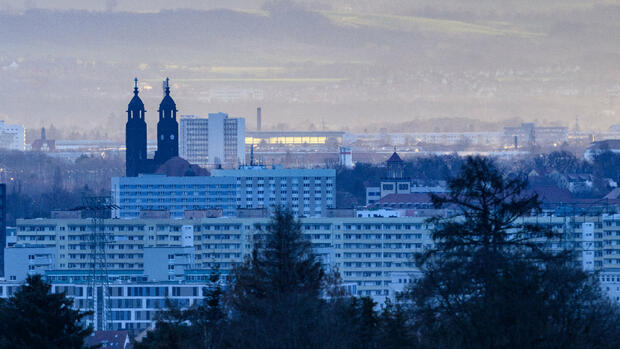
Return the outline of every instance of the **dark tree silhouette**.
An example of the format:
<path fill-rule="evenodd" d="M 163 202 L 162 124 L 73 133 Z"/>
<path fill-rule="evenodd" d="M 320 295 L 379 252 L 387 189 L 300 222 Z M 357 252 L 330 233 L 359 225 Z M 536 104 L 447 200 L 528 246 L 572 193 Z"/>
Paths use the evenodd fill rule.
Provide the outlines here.
<path fill-rule="evenodd" d="M 222 290 L 219 277 L 219 272 L 215 271 L 211 276 L 209 286 L 204 289 L 205 298 L 201 304 L 194 305 L 188 309 L 180 309 L 177 305 L 167 302 L 167 309 L 158 314 L 158 318 L 155 328 L 148 333 L 140 342 L 134 344 L 136 349 L 158 348 L 209 349 L 221 348 L 226 335 L 227 321 L 222 302 Z"/>
<path fill-rule="evenodd" d="M 312 250 L 310 242 L 303 237 L 300 224 L 290 211 L 278 209 L 275 213 L 263 239 L 258 241 L 251 257 L 234 272 L 234 282 L 231 286 L 230 300 L 234 314 L 235 341 L 232 345 L 236 347 L 253 348 L 298 348 L 321 347 L 325 339 L 318 329 L 317 323 L 322 316 L 323 302 L 320 297 L 324 286 L 325 274 L 320 262 Z"/>
<path fill-rule="evenodd" d="M 6 300 L 2 300 L 0 304 L 0 348 L 46 348 L 50 349 L 59 348 L 82 348 L 84 339 L 93 331 L 90 327 L 86 328 L 83 324 L 83 320 L 89 313 L 72 309 L 73 300 L 66 298 L 63 293 L 56 294 L 50 293 L 51 285 L 43 281 L 40 275 L 34 275 L 27 278 L 26 282 L 13 296 Z"/>
<path fill-rule="evenodd" d="M 412 286 L 408 295 L 421 346 L 436 348 L 598 348 L 613 347 L 617 343 L 619 324 L 618 309 L 602 295 L 594 277 L 572 266 L 572 256 L 564 251 L 556 253 L 540 249 L 538 242 L 555 237 L 551 232 L 537 225 L 524 224 L 522 218 L 540 210 L 538 198 L 524 193 L 527 183 L 525 177 L 504 175 L 491 160 L 476 157 L 467 159 L 460 175 L 449 181 L 450 193 L 444 196 L 433 196 L 436 207 L 450 206 L 458 212 L 454 217 L 436 217 L 430 220 L 433 225 L 434 248 L 419 256 L 417 262 L 424 274 L 421 280 Z"/>

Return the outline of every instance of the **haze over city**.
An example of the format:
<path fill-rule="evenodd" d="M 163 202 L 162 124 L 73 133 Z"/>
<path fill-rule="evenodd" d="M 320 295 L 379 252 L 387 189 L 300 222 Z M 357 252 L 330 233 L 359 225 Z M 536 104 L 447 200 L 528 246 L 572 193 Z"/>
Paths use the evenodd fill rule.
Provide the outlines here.
<path fill-rule="evenodd" d="M 0 0 L 0 348 L 67 349 L 102 348 L 139 349 L 481 349 L 511 348 L 616 349 L 620 340 L 620 27 L 620 2 L 613 0 L 52 0 Z"/>
<path fill-rule="evenodd" d="M 618 113 L 620 58 L 618 42 L 620 8 L 612 1 L 480 1 L 463 3 L 456 1 L 130 1 L 0 1 L 0 119 L 21 123 L 37 137 L 40 127 L 52 125 L 63 133 L 56 138 L 74 137 L 123 139 L 124 107 L 135 75 L 139 78 L 142 97 L 149 106 L 161 98 L 161 80 L 170 76 L 182 114 L 198 115 L 226 110 L 231 116 L 252 118 L 257 105 L 263 106 L 264 129 L 320 129 L 357 131 L 382 128 L 411 131 L 492 131 L 526 122 L 573 127 L 577 124 L 584 130 L 607 130 Z M 155 121 L 155 110 L 147 110 L 147 119 Z M 256 126 L 248 122 L 248 130 Z"/>

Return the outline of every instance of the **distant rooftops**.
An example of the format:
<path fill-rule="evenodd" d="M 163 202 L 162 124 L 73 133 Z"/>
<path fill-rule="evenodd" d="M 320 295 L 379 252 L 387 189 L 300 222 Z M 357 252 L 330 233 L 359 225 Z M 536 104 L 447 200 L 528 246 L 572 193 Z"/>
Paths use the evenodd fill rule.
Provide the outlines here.
<path fill-rule="evenodd" d="M 129 349 L 133 348 L 133 347 L 129 339 L 128 331 L 112 330 L 107 331 L 95 331 L 89 336 L 85 338 L 84 343 L 85 347 L 115 348 L 124 349 Z"/>

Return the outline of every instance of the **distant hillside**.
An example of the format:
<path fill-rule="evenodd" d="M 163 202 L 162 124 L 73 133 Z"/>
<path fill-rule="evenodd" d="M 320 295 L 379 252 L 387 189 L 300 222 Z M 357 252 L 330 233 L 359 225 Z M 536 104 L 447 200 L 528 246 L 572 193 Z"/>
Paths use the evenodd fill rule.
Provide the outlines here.
<path fill-rule="evenodd" d="M 173 93 L 182 113 L 204 115 L 215 110 L 249 118 L 247 127 L 252 128 L 255 106 L 263 105 L 265 127 L 281 124 L 291 128 L 305 128 L 325 123 L 331 129 L 377 127 L 382 123 L 402 126 L 430 119 L 445 118 L 450 129 L 459 127 L 448 121 L 458 118 L 481 121 L 461 126 L 476 128 L 503 124 L 507 119 L 569 125 L 577 118 L 589 121 L 586 127 L 606 128 L 620 116 L 620 46 L 616 37 L 620 30 L 620 4 L 603 0 L 585 2 L 576 0 L 522 1 L 483 0 L 474 2 L 421 0 L 361 1 L 190 1 L 73 1 L 38 2 L 0 1 L 0 115 L 10 122 L 20 122 L 33 129 L 52 125 L 82 133 L 96 132 L 122 140 L 125 108 L 131 93 L 131 80 L 138 75 L 150 121 L 155 121 L 155 108 L 160 98 L 159 81 L 169 75 L 174 83 Z"/>

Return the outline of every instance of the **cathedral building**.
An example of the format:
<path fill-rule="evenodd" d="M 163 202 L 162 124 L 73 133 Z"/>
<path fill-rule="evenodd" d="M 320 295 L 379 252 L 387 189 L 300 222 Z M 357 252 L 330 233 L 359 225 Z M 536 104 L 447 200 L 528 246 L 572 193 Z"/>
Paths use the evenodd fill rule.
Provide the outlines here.
<path fill-rule="evenodd" d="M 137 77 L 134 81 L 134 95 L 128 106 L 127 114 L 128 114 L 126 126 L 126 177 L 135 177 L 141 174 L 154 173 L 158 168 L 169 160 L 178 156 L 178 128 L 176 104 L 170 95 L 169 78 L 166 79 L 164 87 L 164 97 L 159 106 L 159 120 L 157 126 L 157 148 L 154 159 L 147 159 L 147 125 L 145 119 L 145 115 L 146 111 L 143 103 L 139 96 Z"/>

